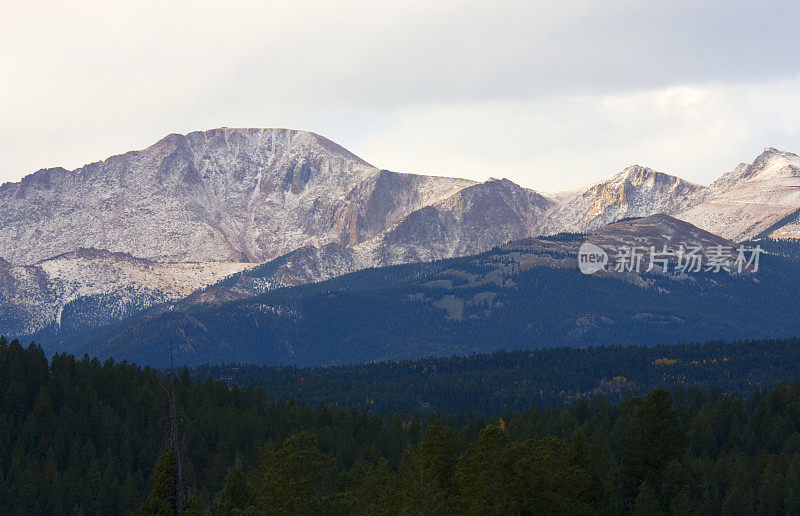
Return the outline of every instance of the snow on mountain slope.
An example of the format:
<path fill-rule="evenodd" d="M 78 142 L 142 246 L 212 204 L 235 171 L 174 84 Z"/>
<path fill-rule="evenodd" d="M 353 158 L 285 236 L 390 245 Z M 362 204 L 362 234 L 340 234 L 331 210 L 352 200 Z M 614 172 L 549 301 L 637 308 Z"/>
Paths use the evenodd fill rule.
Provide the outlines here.
<path fill-rule="evenodd" d="M 32 265 L 16 266 L 0 259 L 0 322 L 3 331 L 15 335 L 31 334 L 49 327 L 56 331 L 67 325 L 71 329 L 96 327 L 157 303 L 181 298 L 200 288 L 253 265 L 252 264 L 223 262 L 195 263 L 157 263 L 123 254 L 91 249 L 80 249 Z"/>
<path fill-rule="evenodd" d="M 706 187 L 689 182 L 677 177 L 634 164 L 607 180 L 595 184 L 581 191 L 575 191 L 553 196 L 563 201 L 547 216 L 544 226 L 544 233 L 551 234 L 562 232 L 587 232 L 628 217 L 642 217 L 660 213 L 672 214 L 701 202 L 707 192 Z"/>
<path fill-rule="evenodd" d="M 672 343 L 690 340 L 710 328 L 717 328 L 711 333 L 702 333 L 704 339 L 749 338 L 752 331 L 767 337 L 776 330 L 763 322 L 771 317 L 788 324 L 779 330 L 789 335 L 799 327 L 795 316 L 799 299 L 791 297 L 800 284 L 797 265 L 783 260 L 763 260 L 763 269 L 754 276 L 724 273 L 664 274 L 656 270 L 647 274 L 609 269 L 592 276 L 579 274 L 577 254 L 586 237 L 566 235 L 523 239 L 471 257 L 364 271 L 323 284 L 259 296 L 234 303 L 187 306 L 179 303 L 172 310 L 148 311 L 103 331 L 68 337 L 60 341 L 76 347 L 76 351 L 165 366 L 173 349 L 178 364 L 226 363 L 318 364 L 400 359 L 399 352 L 427 356 L 434 352 L 445 355 L 481 352 L 475 346 L 576 346 L 607 345 L 670 338 Z M 633 244 L 656 247 L 691 242 L 707 247 L 734 244 L 669 216 L 658 215 L 609 225 L 587 235 L 589 240 L 609 251 Z M 752 311 L 752 299 L 778 299 L 766 305 L 770 312 L 765 315 Z"/>
<path fill-rule="evenodd" d="M 381 232 L 412 211 L 450 195 L 473 182 L 466 180 L 392 173 L 375 168 L 338 145 L 314 133 L 280 129 L 221 129 L 182 135 L 172 134 L 146 149 L 117 156 L 70 171 L 62 169 L 41 170 L 18 181 L 0 186 L 0 255 L 13 264 L 29 264 L 83 247 L 105 249 L 152 260 L 178 262 L 235 261 L 264 262 L 303 246 L 336 243 L 350 247 Z"/>
<path fill-rule="evenodd" d="M 307 246 L 293 251 L 270 262 L 249 269 L 195 292 L 183 300 L 182 304 L 219 303 L 246 298 L 280 288 L 296 286 L 321 281 L 353 272 L 370 266 L 363 255 L 359 256 L 354 250 L 337 244 L 328 244 L 320 247 Z"/>
<path fill-rule="evenodd" d="M 800 207 L 800 156 L 772 148 L 768 148 L 750 164 L 742 164 L 723 176 L 709 187 L 709 195 L 702 203 L 680 212 L 676 216 L 701 228 L 731 239 L 739 241 L 759 236 L 798 238 L 798 211 Z"/>

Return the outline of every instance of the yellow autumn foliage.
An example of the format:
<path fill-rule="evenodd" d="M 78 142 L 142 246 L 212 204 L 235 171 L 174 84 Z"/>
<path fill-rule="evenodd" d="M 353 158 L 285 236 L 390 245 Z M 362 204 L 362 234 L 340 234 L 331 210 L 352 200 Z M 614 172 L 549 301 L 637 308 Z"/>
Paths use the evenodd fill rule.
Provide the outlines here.
<path fill-rule="evenodd" d="M 664 358 L 658 358 L 660 359 L 655 359 L 653 362 L 654 365 L 673 365 L 680 362 L 680 360 L 678 359 Z"/>

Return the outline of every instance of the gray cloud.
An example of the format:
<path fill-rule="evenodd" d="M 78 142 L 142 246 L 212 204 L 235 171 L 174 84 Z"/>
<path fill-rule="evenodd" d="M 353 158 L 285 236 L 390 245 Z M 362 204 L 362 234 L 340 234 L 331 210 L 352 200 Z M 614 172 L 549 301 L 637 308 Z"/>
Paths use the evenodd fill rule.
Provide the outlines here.
<path fill-rule="evenodd" d="M 149 144 L 165 134 L 221 126 L 287 126 L 321 132 L 381 167 L 471 177 L 506 176 L 531 187 L 571 186 L 603 177 L 636 160 L 705 183 L 768 144 L 800 150 L 796 100 L 800 33 L 787 28 L 800 12 L 795 2 L 574 1 L 566 2 L 405 2 L 390 6 L 384 2 L 225 2 L 150 2 L 10 4 L 0 22 L 1 83 L 0 180 L 13 180 L 44 166 L 75 166 Z"/>

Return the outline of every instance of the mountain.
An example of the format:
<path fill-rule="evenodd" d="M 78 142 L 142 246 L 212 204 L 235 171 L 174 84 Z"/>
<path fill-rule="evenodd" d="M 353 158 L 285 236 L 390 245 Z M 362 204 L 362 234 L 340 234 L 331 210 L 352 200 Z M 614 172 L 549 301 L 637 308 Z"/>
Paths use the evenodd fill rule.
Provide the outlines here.
<path fill-rule="evenodd" d="M 586 241 L 593 243 L 609 251 L 616 251 L 624 246 L 631 247 L 635 246 L 648 248 L 653 246 L 659 249 L 665 247 L 674 249 L 680 246 L 695 245 L 707 249 L 718 246 L 733 247 L 738 246 L 735 242 L 704 230 L 684 221 L 665 214 L 658 214 L 650 216 L 624 220 L 604 226 L 586 235 Z"/>
<path fill-rule="evenodd" d="M 506 179 L 500 180 L 491 179 L 487 182 L 470 186 L 439 202 L 414 212 L 382 236 L 378 245 L 374 247 L 377 258 L 376 262 L 382 265 L 422 261 L 473 254 L 510 241 L 541 234 L 544 215 L 556 205 L 553 201 L 531 190 L 525 189 Z"/>
<path fill-rule="evenodd" d="M 6 324 L 5 331 L 41 331 L 43 324 L 60 323 L 59 308 L 74 302 L 70 288 L 44 288 L 17 280 L 24 267 L 35 267 L 44 260 L 80 249 L 106 250 L 174 269 L 176 263 L 239 263 L 226 269 L 233 272 L 289 254 L 292 258 L 282 270 L 284 278 L 260 284 L 258 290 L 317 281 L 367 267 L 472 253 L 536 232 L 536 217 L 548 208 L 549 200 L 505 180 L 479 184 L 467 180 L 397 173 L 375 168 L 340 146 L 316 134 L 282 129 L 220 129 L 166 137 L 149 148 L 118 156 L 71 171 L 60 169 L 43 170 L 0 188 L 0 256 L 15 268 L 3 290 L 17 300 L 0 309 L 0 320 L 28 320 L 27 324 Z M 118 287 L 107 282 L 90 282 L 93 295 L 107 295 L 106 303 L 124 303 L 115 293 Z M 434 225 L 438 235 L 419 233 L 420 223 Z M 44 303 L 19 301 L 42 298 L 44 290 L 53 298 Z M 122 305 L 108 313 L 129 313 Z M 84 285 L 83 280 L 65 279 L 68 284 Z M 141 289 L 135 279 L 128 287 Z"/>
<path fill-rule="evenodd" d="M 750 164 L 741 164 L 711 185 L 707 197 L 703 202 L 678 213 L 678 217 L 707 230 L 737 241 L 758 237 L 785 238 L 800 238 L 800 156 L 772 148 L 768 148 Z"/>
<path fill-rule="evenodd" d="M 320 247 L 306 246 L 265 264 L 245 271 L 217 284 L 201 290 L 190 298 L 192 302 L 218 302 L 244 298 L 278 288 L 294 286 L 325 280 L 365 268 L 427 261 L 474 254 L 511 241 L 540 234 L 543 215 L 553 206 L 553 201 L 533 191 L 521 187 L 508 180 L 493 180 L 464 188 L 449 198 L 414 212 L 383 234 L 350 248 L 335 244 L 329 244 Z"/>
<path fill-rule="evenodd" d="M 114 266 L 139 299 L 165 300 L 175 298 L 174 290 L 147 287 L 144 295 L 136 271 L 121 271 L 136 259 L 173 271 L 182 263 L 225 263 L 227 272 L 241 271 L 251 264 L 266 263 L 270 276 L 238 285 L 238 293 L 226 292 L 225 298 L 245 296 L 275 288 L 323 280 L 363 268 L 465 255 L 479 252 L 511 240 L 539 234 L 544 214 L 553 206 L 553 201 L 504 179 L 478 183 L 469 180 L 397 173 L 375 168 L 338 145 L 314 133 L 279 129 L 223 129 L 169 136 L 141 151 L 134 151 L 74 170 L 46 169 L 0 187 L 0 253 L 9 269 L 3 288 L 11 302 L 0 308 L 0 320 L 7 320 L 5 332 L 36 332 L 53 323 L 59 331 L 61 309 L 76 302 L 76 292 L 90 290 L 92 296 L 105 296 L 109 314 L 129 314 L 129 301 L 119 294 L 120 284 L 83 277 L 56 278 L 72 287 L 40 287 L 38 282 L 23 282 L 18 279 L 47 261 L 82 248 L 83 267 L 103 269 L 108 263 L 91 263 L 90 249 L 129 256 Z M 208 283 L 196 282 L 196 289 L 219 279 L 208 276 Z M 205 293 L 194 298 L 207 299 L 211 294 Z M 141 301 L 137 308 L 153 303 Z"/>
<path fill-rule="evenodd" d="M 634 164 L 611 178 L 578 191 L 560 193 L 557 197 L 563 200 L 548 216 L 544 224 L 544 232 L 551 234 L 562 232 L 587 232 L 628 217 L 642 217 L 658 213 L 673 214 L 692 206 L 702 201 L 707 192 L 706 188 L 671 175 Z"/>
<path fill-rule="evenodd" d="M 293 286 L 328 279 L 364 268 L 434 260 L 474 254 L 504 243 L 529 237 L 566 231 L 587 232 L 630 216 L 646 216 L 664 212 L 672 212 L 701 200 L 707 190 L 703 187 L 666 174 L 634 165 L 610 179 L 571 196 L 560 195 L 547 197 L 519 186 L 508 180 L 493 180 L 469 186 L 441 201 L 412 213 L 384 234 L 349 248 L 331 244 L 318 248 L 305 246 L 272 262 L 236 275 L 236 280 L 212 286 L 192 298 L 199 302 L 240 299 L 277 288 Z"/>
<path fill-rule="evenodd" d="M 261 263 L 308 244 L 319 245 L 330 243 L 351 246 L 380 233 L 414 211 L 448 196 L 473 183 L 465 180 L 394 173 L 377 169 L 331 141 L 312 133 L 280 129 L 223 129 L 168 136 L 145 150 L 130 152 L 71 171 L 58 168 L 39 171 L 17 182 L 0 186 L 0 202 L 5 208 L 0 214 L 0 253 L 10 263 L 26 265 L 83 247 L 120 252 L 155 261 L 186 262 L 228 261 Z"/>
<path fill-rule="evenodd" d="M 799 333 L 800 265 L 776 256 L 762 256 L 760 271 L 737 274 L 704 272 L 685 274 L 605 271 L 586 276 L 577 270 L 577 249 L 586 239 L 612 253 L 623 245 L 673 246 L 687 241 L 709 247 L 734 243 L 668 216 L 660 215 L 608 225 L 586 236 L 568 235 L 523 239 L 474 256 L 364 270 L 319 283 L 275 290 L 240 299 L 199 303 L 186 300 L 146 310 L 120 322 L 92 332 L 62 336 L 45 342 L 48 347 L 164 366 L 172 347 L 179 364 L 244 362 L 270 364 L 323 365 L 457 355 L 498 350 L 621 344 L 653 345 L 705 340 L 784 337 Z M 253 271 L 242 271 L 241 278 Z M 232 277 L 221 282 L 235 282 Z"/>

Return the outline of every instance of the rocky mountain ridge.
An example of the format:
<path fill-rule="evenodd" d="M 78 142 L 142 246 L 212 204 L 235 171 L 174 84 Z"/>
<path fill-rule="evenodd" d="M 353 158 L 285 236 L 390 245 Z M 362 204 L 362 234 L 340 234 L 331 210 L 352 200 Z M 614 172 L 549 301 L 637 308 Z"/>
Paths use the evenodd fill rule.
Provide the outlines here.
<path fill-rule="evenodd" d="M 55 331 L 65 329 L 74 330 L 94 327 L 109 323 L 156 304 L 180 299 L 205 286 L 252 265 L 228 262 L 182 263 L 160 263 L 134 257 L 128 254 L 82 248 L 31 265 L 19 266 L 0 259 L 0 299 L 4 300 L 0 313 L 0 326 L 4 332 L 14 335 L 25 335 L 51 328 Z"/>
<path fill-rule="evenodd" d="M 127 153 L 71 171 L 49 168 L 0 187 L 0 202 L 5 208 L 0 215 L 0 255 L 12 264 L 27 265 L 82 247 L 104 249 L 156 261 L 183 262 L 227 261 L 261 263 L 306 245 L 322 245 L 333 242 L 349 247 L 378 234 L 416 209 L 436 202 L 473 183 L 467 180 L 394 173 L 377 169 L 331 141 L 313 133 L 279 129 L 218 129 L 181 135 L 170 135 L 144 150 Z"/>
<path fill-rule="evenodd" d="M 609 179 L 590 186 L 569 196 L 561 196 L 564 200 L 548 214 L 544 227 L 544 233 L 571 232 L 587 232 L 628 217 L 643 217 L 657 213 L 672 214 L 697 204 L 703 200 L 707 194 L 707 188 L 671 175 L 638 165 L 633 165 Z"/>
<path fill-rule="evenodd" d="M 800 238 L 800 155 L 768 148 L 750 164 L 741 164 L 711 185 L 705 199 L 691 208 L 678 212 L 676 216 L 699 227 L 737 241 L 758 237 L 785 238 Z"/>
<path fill-rule="evenodd" d="M 366 268 L 471 255 L 511 241 L 563 232 L 588 233 L 628 217 L 670 214 L 734 241 L 763 234 L 773 236 L 800 236 L 800 157 L 769 148 L 751 164 L 741 165 L 707 188 L 643 166 L 634 165 L 608 179 L 572 193 L 546 196 L 503 179 L 483 182 L 393 172 L 376 168 L 335 143 L 313 133 L 283 129 L 220 129 L 169 136 L 141 151 L 133 151 L 70 171 L 61 168 L 41 170 L 17 182 L 0 185 L 0 272 L 0 298 L 7 302 L 0 311 L 0 323 L 6 333 L 26 333 L 64 324 L 63 311 L 90 327 L 97 312 L 97 325 L 135 309 L 188 296 L 198 302 L 237 299 L 279 288 L 319 281 Z M 236 282 L 207 288 L 232 273 Z"/>

